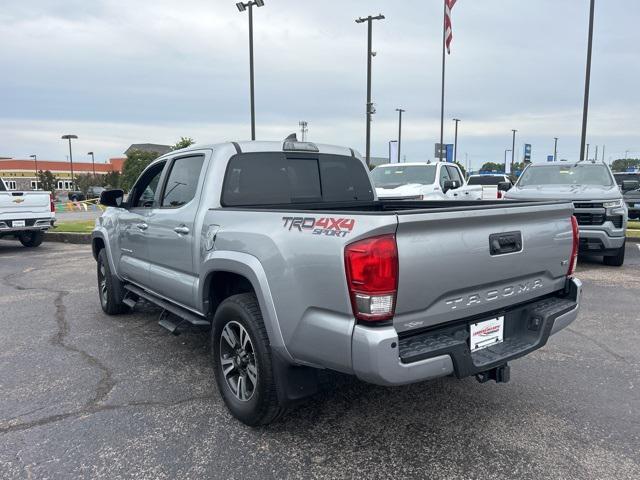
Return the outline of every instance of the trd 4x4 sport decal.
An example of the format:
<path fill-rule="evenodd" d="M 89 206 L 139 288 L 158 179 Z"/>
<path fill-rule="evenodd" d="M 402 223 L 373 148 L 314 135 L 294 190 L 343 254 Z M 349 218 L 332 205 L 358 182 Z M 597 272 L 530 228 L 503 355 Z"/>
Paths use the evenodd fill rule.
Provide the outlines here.
<path fill-rule="evenodd" d="M 310 232 L 314 235 L 323 235 L 343 238 L 352 232 L 355 225 L 355 219 L 343 218 L 323 218 L 317 219 L 314 217 L 283 217 L 284 225 L 285 229 L 303 232 Z"/>

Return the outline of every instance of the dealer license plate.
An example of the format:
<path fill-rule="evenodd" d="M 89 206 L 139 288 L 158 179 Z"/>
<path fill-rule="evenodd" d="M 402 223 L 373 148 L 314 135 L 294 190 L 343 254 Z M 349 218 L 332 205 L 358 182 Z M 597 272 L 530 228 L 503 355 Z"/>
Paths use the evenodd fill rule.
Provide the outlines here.
<path fill-rule="evenodd" d="M 12 222 L 12 227 L 25 227 L 25 220 L 15 220 L 13 221 Z"/>
<path fill-rule="evenodd" d="M 503 342 L 504 324 L 504 316 L 503 316 L 473 324 L 470 325 L 470 350 L 472 352 L 498 344 Z"/>

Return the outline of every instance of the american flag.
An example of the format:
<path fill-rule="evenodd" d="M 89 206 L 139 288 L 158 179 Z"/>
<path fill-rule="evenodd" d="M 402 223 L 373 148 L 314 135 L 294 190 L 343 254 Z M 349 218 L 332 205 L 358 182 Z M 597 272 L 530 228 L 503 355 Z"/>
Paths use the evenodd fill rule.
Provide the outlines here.
<path fill-rule="evenodd" d="M 448 54 L 451 54 L 450 45 L 453 38 L 452 27 L 451 12 L 457 0 L 445 0 L 445 36 L 446 46 Z"/>

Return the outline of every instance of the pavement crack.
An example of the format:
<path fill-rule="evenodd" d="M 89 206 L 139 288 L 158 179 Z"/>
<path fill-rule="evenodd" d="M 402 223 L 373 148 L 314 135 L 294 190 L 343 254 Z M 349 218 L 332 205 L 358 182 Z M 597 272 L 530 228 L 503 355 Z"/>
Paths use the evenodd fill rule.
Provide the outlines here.
<path fill-rule="evenodd" d="M 598 340 L 595 339 L 590 336 L 578 331 L 574 330 L 574 329 L 570 327 L 566 329 L 574 334 L 591 342 L 610 355 L 619 361 L 626 362 L 628 361 L 627 358 L 619 354 Z"/>
<path fill-rule="evenodd" d="M 99 413 L 129 408 L 146 407 L 151 407 L 170 408 L 197 401 L 204 400 L 210 400 L 214 395 L 202 395 L 179 400 L 172 402 L 148 401 L 136 401 L 112 405 L 102 405 L 94 404 L 75 411 L 53 415 L 40 419 L 29 422 L 20 423 L 4 427 L 0 427 L 0 435 L 28 430 L 34 428 L 44 426 L 66 420 L 89 416 Z"/>
<path fill-rule="evenodd" d="M 70 329 L 66 316 L 67 310 L 64 300 L 66 296 L 71 293 L 66 290 L 61 290 L 45 287 L 26 287 L 16 282 L 16 277 L 20 275 L 33 272 L 40 269 L 28 269 L 26 270 L 12 273 L 3 277 L 2 280 L 6 285 L 19 291 L 42 291 L 56 295 L 54 300 L 55 314 L 54 314 L 57 326 L 57 330 L 50 339 L 50 343 L 69 352 L 77 354 L 90 366 L 97 369 L 101 372 L 101 376 L 95 388 L 94 396 L 85 405 L 85 409 L 99 404 L 105 400 L 116 384 L 111 370 L 97 358 L 84 350 L 67 342 Z"/>

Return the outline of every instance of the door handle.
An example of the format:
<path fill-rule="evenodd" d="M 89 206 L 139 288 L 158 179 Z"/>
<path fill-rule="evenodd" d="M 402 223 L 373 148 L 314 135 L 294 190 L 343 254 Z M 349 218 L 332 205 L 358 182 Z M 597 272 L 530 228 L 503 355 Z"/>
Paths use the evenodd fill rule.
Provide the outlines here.
<path fill-rule="evenodd" d="M 175 232 L 180 235 L 186 235 L 190 233 L 190 231 L 188 227 L 184 226 L 181 226 L 174 228 L 174 232 Z"/>
<path fill-rule="evenodd" d="M 148 229 L 148 225 L 145 223 L 140 223 L 135 226 L 139 229 L 139 230 L 144 231 Z"/>

